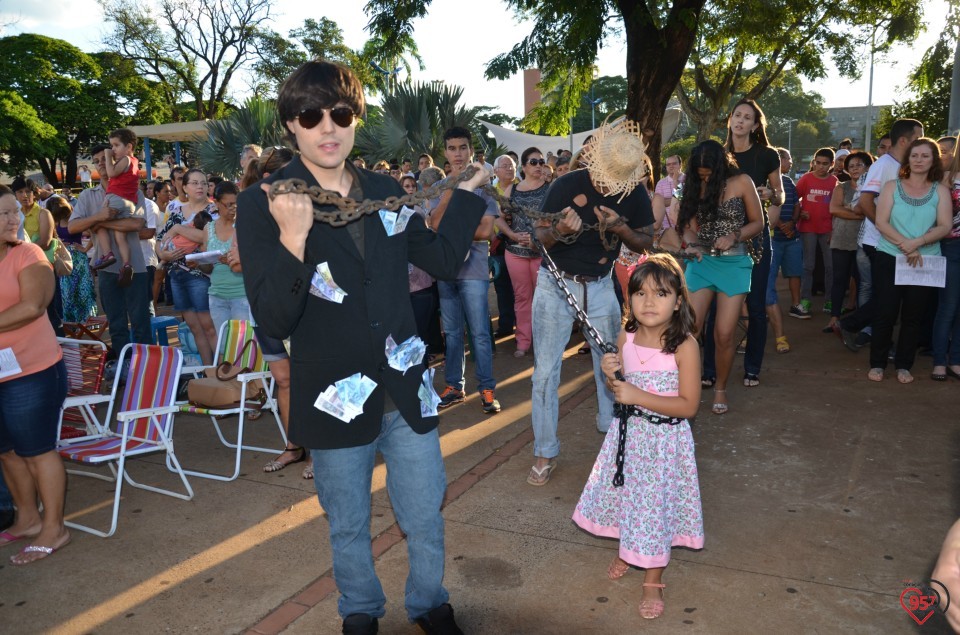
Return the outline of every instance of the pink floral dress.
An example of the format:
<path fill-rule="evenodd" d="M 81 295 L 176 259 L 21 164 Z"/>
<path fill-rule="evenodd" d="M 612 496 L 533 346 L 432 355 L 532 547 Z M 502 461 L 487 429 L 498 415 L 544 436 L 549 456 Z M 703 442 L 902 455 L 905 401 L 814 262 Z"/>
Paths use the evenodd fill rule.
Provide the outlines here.
<path fill-rule="evenodd" d="M 688 421 L 674 425 L 653 424 L 642 417 L 632 416 L 628 421 L 624 468 L 624 486 L 613 487 L 619 429 L 618 421 L 611 425 L 573 516 L 574 523 L 596 536 L 620 538 L 619 556 L 626 562 L 642 568 L 658 568 L 668 565 L 672 547 L 702 548 L 704 544 L 703 522 L 693 439 Z M 679 374 L 674 355 L 628 342 L 623 347 L 625 378 L 631 383 L 651 393 L 670 396 L 678 395 Z"/>

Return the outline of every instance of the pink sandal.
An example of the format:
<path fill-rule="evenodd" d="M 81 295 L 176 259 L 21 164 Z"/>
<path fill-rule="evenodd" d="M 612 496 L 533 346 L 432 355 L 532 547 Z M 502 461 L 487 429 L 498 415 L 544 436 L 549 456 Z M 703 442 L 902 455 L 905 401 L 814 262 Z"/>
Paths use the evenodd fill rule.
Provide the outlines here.
<path fill-rule="evenodd" d="M 642 600 L 639 605 L 639 610 L 640 616 L 644 619 L 652 620 L 660 617 L 664 611 L 663 591 L 665 584 L 643 583 L 642 586 L 647 587 L 660 588 L 661 599 L 655 600 Z"/>
<path fill-rule="evenodd" d="M 615 556 L 608 567 L 607 574 L 608 579 L 615 580 L 622 578 L 630 569 L 630 565 L 624 561 L 619 556 Z"/>

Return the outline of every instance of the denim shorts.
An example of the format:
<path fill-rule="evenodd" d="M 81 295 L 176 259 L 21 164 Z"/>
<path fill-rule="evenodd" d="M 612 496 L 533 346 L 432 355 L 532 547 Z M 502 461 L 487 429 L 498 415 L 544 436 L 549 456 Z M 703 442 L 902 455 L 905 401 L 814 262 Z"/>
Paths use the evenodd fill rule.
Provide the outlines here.
<path fill-rule="evenodd" d="M 54 450 L 56 446 L 60 408 L 66 396 L 67 386 L 65 365 L 62 360 L 47 369 L 0 383 L 0 454 L 13 450 L 18 456 L 27 457 L 38 456 Z"/>
<path fill-rule="evenodd" d="M 271 337 L 262 332 L 260 327 L 254 325 L 254 332 L 264 360 L 268 362 L 280 361 L 289 358 L 285 345 L 283 340 Z"/>
<path fill-rule="evenodd" d="M 209 312 L 209 304 L 208 291 L 211 281 L 205 276 L 196 276 L 175 266 L 170 270 L 170 283 L 175 309 L 179 311 Z"/>

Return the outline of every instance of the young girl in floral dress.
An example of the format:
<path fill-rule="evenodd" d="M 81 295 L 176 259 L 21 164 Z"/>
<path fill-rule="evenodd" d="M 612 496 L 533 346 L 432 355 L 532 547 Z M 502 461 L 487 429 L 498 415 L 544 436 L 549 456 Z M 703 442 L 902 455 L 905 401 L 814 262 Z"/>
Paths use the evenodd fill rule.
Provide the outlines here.
<path fill-rule="evenodd" d="M 578 526 L 595 535 L 620 539 L 619 553 L 609 565 L 607 575 L 612 580 L 624 576 L 632 565 L 646 570 L 639 612 L 644 619 L 657 619 L 664 611 L 662 575 L 675 545 L 699 550 L 704 544 L 702 514 L 693 439 L 687 418 L 696 415 L 700 400 L 700 353 L 693 332 L 695 322 L 679 264 L 671 255 L 642 256 L 629 275 L 629 320 L 618 336 L 619 353 L 604 355 L 601 366 L 616 400 L 620 418 L 619 425 L 611 425 L 573 516 Z M 626 381 L 617 379 L 617 373 L 622 371 Z"/>

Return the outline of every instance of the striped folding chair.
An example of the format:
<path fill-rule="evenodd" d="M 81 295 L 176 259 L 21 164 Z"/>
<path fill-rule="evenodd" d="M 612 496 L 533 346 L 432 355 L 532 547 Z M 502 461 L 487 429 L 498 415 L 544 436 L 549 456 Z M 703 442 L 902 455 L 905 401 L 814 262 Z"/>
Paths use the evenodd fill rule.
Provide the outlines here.
<path fill-rule="evenodd" d="M 287 444 L 286 434 L 279 416 L 279 410 L 273 394 L 274 382 L 254 336 L 254 330 L 251 322 L 240 320 L 229 320 L 222 325 L 219 332 L 213 369 L 225 362 L 238 365 L 242 368 L 250 368 L 250 372 L 238 374 L 236 378 L 242 384 L 241 399 L 237 407 L 212 409 L 189 404 L 180 404 L 180 412 L 209 416 L 220 442 L 228 448 L 235 450 L 233 474 L 220 474 L 191 470 L 183 470 L 186 474 L 203 478 L 225 481 L 235 480 L 239 475 L 242 450 L 270 453 L 281 453 Z M 245 419 L 256 420 L 264 410 L 272 411 L 283 444 L 276 448 L 268 448 L 243 444 Z M 236 442 L 231 442 L 224 434 L 219 420 L 232 415 L 239 416 Z"/>
<path fill-rule="evenodd" d="M 109 537 L 116 531 L 123 481 L 131 486 L 187 500 L 193 499 L 193 491 L 175 455 L 172 438 L 173 416 L 178 410 L 175 400 L 176 388 L 182 364 L 182 355 L 176 348 L 128 343 L 121 352 L 118 368 L 122 367 L 126 359 L 130 360 L 126 382 L 116 416 L 117 422 L 115 429 L 107 429 L 87 439 L 58 448 L 60 455 L 65 459 L 91 466 L 109 465 L 113 472 L 113 477 L 89 471 L 73 473 L 116 482 L 110 529 L 106 532 L 73 522 L 66 522 L 68 526 L 103 537 Z M 185 494 L 136 482 L 127 472 L 126 459 L 155 452 L 166 452 L 167 467 L 178 474 L 186 490 Z M 118 371 L 114 380 L 114 394 L 122 377 Z M 110 421 L 114 402 L 110 403 L 105 421 Z"/>
<path fill-rule="evenodd" d="M 111 403 L 116 395 L 112 392 L 105 395 L 101 392 L 108 347 L 102 342 L 94 340 L 82 340 L 67 338 L 57 338 L 61 346 L 62 354 L 67 373 L 67 396 L 61 408 L 59 425 L 58 438 L 70 443 L 85 439 L 89 435 L 101 434 L 107 427 L 97 416 L 96 409 L 99 405 Z"/>

